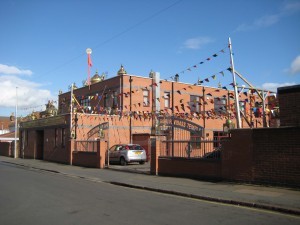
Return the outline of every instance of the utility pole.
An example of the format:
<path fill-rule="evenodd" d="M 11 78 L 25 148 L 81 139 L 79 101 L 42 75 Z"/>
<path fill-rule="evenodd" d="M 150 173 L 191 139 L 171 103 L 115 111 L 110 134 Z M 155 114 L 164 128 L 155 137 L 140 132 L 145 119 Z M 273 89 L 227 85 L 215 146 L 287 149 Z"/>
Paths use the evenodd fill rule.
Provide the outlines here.
<path fill-rule="evenodd" d="M 132 115 L 133 117 L 132 110 L 132 82 L 133 80 L 131 76 L 129 76 L 130 88 L 130 119 L 129 117 L 130 121 L 129 129 L 130 135 L 129 133 L 130 143 L 132 143 Z"/>
<path fill-rule="evenodd" d="M 239 96 L 238 94 L 236 81 L 235 74 L 235 70 L 234 66 L 233 57 L 231 41 L 230 36 L 229 38 L 229 42 L 230 56 L 231 70 L 233 78 L 233 84 L 235 97 L 235 101 L 236 117 L 237 128 L 241 128 L 241 120 L 240 113 L 239 100 Z"/>
<path fill-rule="evenodd" d="M 73 138 L 72 135 L 72 121 L 73 107 L 73 82 L 71 85 L 71 90 L 70 105 L 70 136 L 71 140 Z"/>

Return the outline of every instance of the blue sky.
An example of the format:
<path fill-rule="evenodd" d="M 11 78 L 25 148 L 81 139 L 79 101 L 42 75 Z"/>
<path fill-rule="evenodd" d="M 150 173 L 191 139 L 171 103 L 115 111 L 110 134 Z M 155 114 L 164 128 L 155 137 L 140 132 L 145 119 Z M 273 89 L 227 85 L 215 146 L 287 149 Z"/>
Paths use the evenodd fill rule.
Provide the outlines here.
<path fill-rule="evenodd" d="M 210 79 L 203 85 L 216 87 L 220 83 L 223 87 L 232 83 L 232 75 L 226 70 L 230 65 L 228 38 L 231 36 L 235 67 L 247 80 L 257 87 L 275 91 L 278 86 L 294 85 L 300 83 L 300 0 L 212 0 L 208 1 L 196 0 L 112 0 L 108 1 L 86 0 L 53 0 L 49 1 L 37 0 L 0 0 L 0 6 L 0 116 L 8 116 L 15 110 L 16 98 L 16 86 L 18 94 L 18 114 L 24 116 L 31 112 L 43 109 L 48 100 L 56 101 L 59 90 L 66 92 L 73 81 L 80 87 L 87 76 L 87 61 L 86 48 L 92 48 L 92 63 L 91 76 L 97 71 L 101 74 L 106 72 L 108 78 L 114 77 L 122 63 L 129 74 L 147 77 L 151 70 L 161 73 L 161 78 L 171 80 L 174 75 L 179 73 L 181 82 L 194 84 L 199 80 Z M 238 84 L 243 85 L 242 81 L 237 79 Z M 219 72 L 224 70 L 224 78 Z M 216 79 L 211 79 L 214 74 Z"/>

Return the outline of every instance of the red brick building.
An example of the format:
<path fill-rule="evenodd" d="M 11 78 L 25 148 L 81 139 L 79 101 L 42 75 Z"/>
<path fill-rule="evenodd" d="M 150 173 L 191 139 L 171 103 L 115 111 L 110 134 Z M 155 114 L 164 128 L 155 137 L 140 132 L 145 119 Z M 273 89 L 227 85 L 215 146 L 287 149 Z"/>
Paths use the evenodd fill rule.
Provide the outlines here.
<path fill-rule="evenodd" d="M 143 77 L 127 74 L 122 66 L 117 76 L 103 81 L 97 73 L 91 80 L 91 85 L 80 88 L 75 88 L 73 92 L 73 110 L 80 117 L 99 116 L 98 122 L 104 122 L 110 115 L 111 121 L 118 117 L 118 120 L 128 120 L 130 124 L 115 124 L 130 132 L 129 136 L 136 133 L 151 133 L 151 129 L 153 125 L 152 120 L 155 113 L 164 116 L 174 116 L 193 121 L 203 127 L 207 136 L 212 137 L 223 131 L 223 125 L 229 120 L 232 122 L 231 127 L 235 126 L 236 115 L 234 103 L 234 92 L 220 88 L 207 87 L 200 85 L 188 84 L 177 81 L 172 81 L 160 80 L 158 73 L 150 73 L 150 77 Z M 255 127 L 262 127 L 262 110 L 259 106 L 261 101 L 256 93 L 243 92 L 245 93 L 240 93 L 239 102 L 243 115 L 241 121 L 242 128 Z M 70 113 L 71 92 L 67 92 L 59 95 L 59 114 Z M 253 108 L 258 110 L 253 113 Z"/>
<path fill-rule="evenodd" d="M 268 124 L 275 124 L 273 128 L 263 127 L 263 117 L 262 102 L 258 94 L 251 92 L 241 93 L 239 98 L 242 114 L 242 129 L 235 129 L 236 117 L 233 92 L 223 89 L 182 83 L 177 80 L 173 81 L 160 80 L 157 73 L 151 73 L 149 77 L 141 77 L 127 74 L 122 67 L 117 76 L 104 81 L 97 73 L 92 79 L 91 85 L 76 89 L 59 95 L 59 102 L 58 115 L 46 118 L 22 122 L 20 126 L 20 156 L 83 166 L 103 168 L 105 164 L 105 155 L 107 148 L 117 143 L 139 143 L 146 148 L 151 159 L 151 174 L 191 177 L 207 179 L 272 184 L 299 187 L 299 140 L 299 85 L 278 89 L 279 100 L 270 95 L 269 102 L 265 102 L 267 116 L 265 120 Z M 211 139 L 217 140 L 222 138 L 226 133 L 227 128 L 231 128 L 229 137 L 222 144 L 222 157 L 210 158 L 204 156 L 217 149 L 215 145 L 210 149 L 206 148 Z M 181 146 L 176 142 L 182 142 Z M 280 128 L 278 122 L 280 117 Z M 280 115 L 278 108 L 280 105 Z"/>
<path fill-rule="evenodd" d="M 122 65 L 116 77 L 105 79 L 96 73 L 91 79 L 91 84 L 80 88 L 74 87 L 71 91 L 59 94 L 58 109 L 58 115 L 51 117 L 21 123 L 20 143 L 20 156 L 43 159 L 65 163 L 72 163 L 72 148 L 69 137 L 78 141 L 95 140 L 100 138 L 107 141 L 108 147 L 118 143 L 125 143 L 136 142 L 143 143 L 150 156 L 149 139 L 151 135 L 160 135 L 171 127 L 165 127 L 164 119 L 172 117 L 179 119 L 177 123 L 183 123 L 187 126 L 198 127 L 199 133 L 187 132 L 183 134 L 177 134 L 173 132 L 177 139 L 216 139 L 223 138 L 229 128 L 234 128 L 236 123 L 235 99 L 234 92 L 223 88 L 216 88 L 195 84 L 190 84 L 179 82 L 179 76 L 173 81 L 161 80 L 158 73 L 151 72 L 148 77 L 144 77 L 128 74 Z M 252 91 L 248 91 L 239 94 L 239 104 L 241 111 L 241 122 L 242 128 L 257 127 L 262 127 L 263 123 L 261 107 L 261 101 L 256 93 Z M 71 93 L 73 93 L 72 106 L 71 102 Z M 176 132 L 177 126 L 173 124 L 174 129 Z M 71 108 L 74 113 L 70 114 Z M 174 139 L 174 136 L 167 138 Z"/>

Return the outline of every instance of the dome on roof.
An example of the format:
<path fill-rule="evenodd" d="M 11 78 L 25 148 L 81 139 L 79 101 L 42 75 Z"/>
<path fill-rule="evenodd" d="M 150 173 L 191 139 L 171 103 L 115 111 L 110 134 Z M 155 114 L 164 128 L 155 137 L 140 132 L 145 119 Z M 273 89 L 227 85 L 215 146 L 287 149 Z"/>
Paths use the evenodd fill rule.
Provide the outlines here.
<path fill-rule="evenodd" d="M 121 67 L 118 72 L 118 75 L 122 75 L 127 74 L 126 70 L 124 68 L 122 64 Z"/>
<path fill-rule="evenodd" d="M 94 84 L 99 82 L 103 80 L 102 79 L 99 75 L 97 71 L 96 71 L 95 75 L 91 78 L 91 84 Z"/>
<path fill-rule="evenodd" d="M 154 78 L 154 72 L 151 70 L 149 74 L 150 79 L 151 78 Z"/>

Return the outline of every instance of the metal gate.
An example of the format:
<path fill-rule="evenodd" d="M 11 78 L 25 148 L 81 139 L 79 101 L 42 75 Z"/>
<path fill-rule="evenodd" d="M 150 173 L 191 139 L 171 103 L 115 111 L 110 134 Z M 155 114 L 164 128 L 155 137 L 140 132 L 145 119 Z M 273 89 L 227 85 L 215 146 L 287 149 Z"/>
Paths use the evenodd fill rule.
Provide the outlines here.
<path fill-rule="evenodd" d="M 107 146 L 108 148 L 109 132 L 109 124 L 110 123 L 106 122 L 93 127 L 87 134 L 87 140 L 75 140 L 74 150 L 77 151 L 93 152 L 97 152 L 97 143 L 99 140 L 107 142 Z M 104 150 L 107 151 L 107 149 Z"/>
<path fill-rule="evenodd" d="M 208 140 L 203 137 L 203 127 L 199 125 L 188 120 L 172 116 L 168 117 L 163 117 L 159 118 L 158 123 L 159 134 L 166 137 L 162 141 L 160 152 L 160 157 L 169 157 L 192 158 L 218 158 L 220 154 L 220 148 L 214 147 L 219 145 L 220 140 Z"/>

